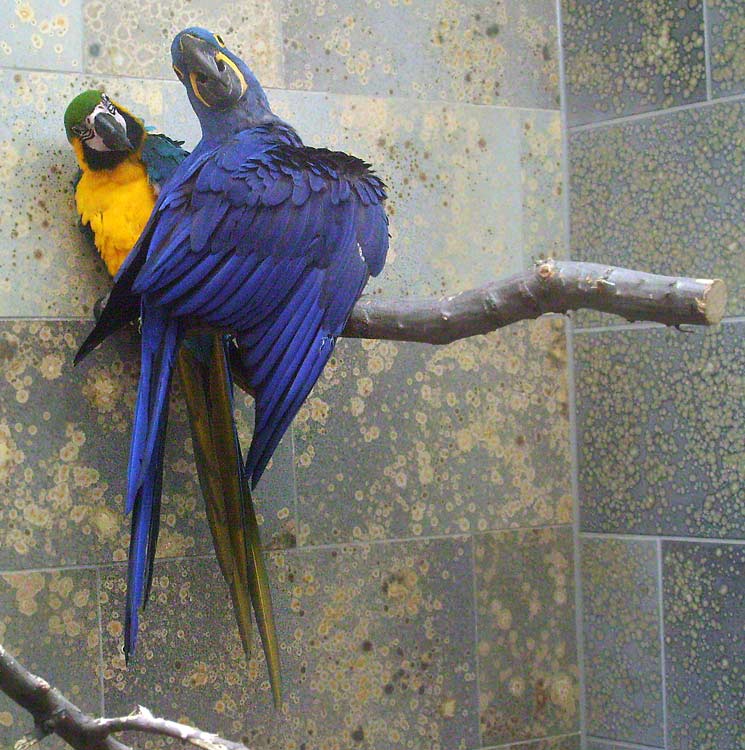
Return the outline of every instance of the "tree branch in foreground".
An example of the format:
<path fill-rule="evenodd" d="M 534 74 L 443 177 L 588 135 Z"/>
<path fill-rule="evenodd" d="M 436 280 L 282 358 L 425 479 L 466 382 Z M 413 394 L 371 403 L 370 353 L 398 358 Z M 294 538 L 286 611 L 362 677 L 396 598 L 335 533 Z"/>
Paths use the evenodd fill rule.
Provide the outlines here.
<path fill-rule="evenodd" d="M 76 750 L 132 750 L 127 746 L 110 736 L 121 731 L 134 731 L 171 737 L 191 744 L 203 750 L 249 750 L 242 744 L 230 741 L 183 724 L 154 717 L 149 710 L 139 705 L 137 712 L 127 717 L 95 719 L 83 712 L 43 679 L 29 672 L 21 665 L 0 644 L 0 687 L 12 700 L 32 714 L 37 730 L 36 739 L 52 734 L 57 735 Z M 31 746 L 32 741 L 27 741 L 25 747 Z"/>
<path fill-rule="evenodd" d="M 720 322 L 724 314 L 727 296 L 725 283 L 719 279 L 709 280 L 662 276 L 602 264 L 548 260 L 537 262 L 531 269 L 459 294 L 438 299 L 361 299 L 355 307 L 342 335 L 354 338 L 389 339 L 437 344 L 447 344 L 462 338 L 486 333 L 522 320 L 536 318 L 546 313 L 564 313 L 582 308 L 617 314 L 631 321 L 650 321 L 676 326 L 686 324 L 712 326 Z"/>

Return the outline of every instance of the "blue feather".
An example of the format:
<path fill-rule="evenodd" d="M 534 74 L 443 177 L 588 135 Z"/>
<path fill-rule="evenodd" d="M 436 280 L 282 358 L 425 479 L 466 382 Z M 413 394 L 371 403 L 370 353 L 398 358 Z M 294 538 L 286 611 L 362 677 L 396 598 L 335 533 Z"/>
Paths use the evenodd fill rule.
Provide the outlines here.
<path fill-rule="evenodd" d="M 368 279 L 382 270 L 388 246 L 388 223 L 382 206 L 385 188 L 361 160 L 336 152 L 305 147 L 293 129 L 271 114 L 258 84 L 251 76 L 251 87 L 239 107 L 255 107 L 241 112 L 205 110 L 202 125 L 205 136 L 193 153 L 180 164 L 161 192 L 148 225 L 117 278 L 111 299 L 127 305 L 127 315 L 132 317 L 136 295 L 142 294 L 142 364 L 128 471 L 127 508 L 133 512 L 125 641 L 128 654 L 135 648 L 139 606 L 144 606 L 150 586 L 159 525 L 163 449 L 171 372 L 184 316 L 193 316 L 211 326 L 229 326 L 236 335 L 243 364 L 256 395 L 255 431 L 246 459 L 246 477 L 255 487 L 281 438 L 316 381 L 333 350 L 335 341 Z M 80 358 L 121 323 L 108 304 L 98 325 L 79 352 Z M 168 164 L 172 154 L 163 152 L 160 165 Z M 159 169 L 153 156 L 153 174 Z"/>

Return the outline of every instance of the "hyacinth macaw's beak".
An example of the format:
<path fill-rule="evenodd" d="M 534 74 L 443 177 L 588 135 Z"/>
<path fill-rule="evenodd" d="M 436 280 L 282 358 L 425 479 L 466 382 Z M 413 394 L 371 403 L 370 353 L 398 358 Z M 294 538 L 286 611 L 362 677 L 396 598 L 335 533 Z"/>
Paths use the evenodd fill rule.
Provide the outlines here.
<path fill-rule="evenodd" d="M 246 91 L 247 84 L 243 75 L 235 63 L 223 52 L 207 41 L 190 34 L 184 34 L 179 41 L 179 47 L 181 54 L 181 63 L 186 67 L 186 71 L 176 71 L 182 76 L 186 75 L 197 98 L 208 108 L 224 109 L 236 103 Z"/>

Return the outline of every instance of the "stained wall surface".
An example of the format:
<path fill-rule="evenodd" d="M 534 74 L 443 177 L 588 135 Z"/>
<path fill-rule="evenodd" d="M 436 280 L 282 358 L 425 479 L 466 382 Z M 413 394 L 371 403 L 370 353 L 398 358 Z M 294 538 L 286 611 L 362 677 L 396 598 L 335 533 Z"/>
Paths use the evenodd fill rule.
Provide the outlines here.
<path fill-rule="evenodd" d="M 743 161 L 745 157 L 745 4 L 736 0 L 651 0 L 623 3 L 606 0 L 565 0 L 561 5 L 569 138 L 571 255 L 574 259 L 593 260 L 668 274 L 725 278 L 730 296 L 726 322 L 715 330 L 682 333 L 657 327 L 618 325 L 624 322 L 598 314 L 578 316 L 573 341 L 577 423 L 586 730 L 592 750 L 645 747 L 683 750 L 745 747 L 745 706 L 743 613 L 745 542 L 745 415 L 743 411 L 745 356 L 743 249 L 745 242 Z"/>
<path fill-rule="evenodd" d="M 3 0 L 0 27 L 0 232 L 4 239 L 0 264 L 0 641 L 31 669 L 45 676 L 89 712 L 126 713 L 136 704 L 264 748 L 425 748 L 577 750 L 579 725 L 566 323 L 550 318 L 444 348 L 385 342 L 342 341 L 257 491 L 279 626 L 286 700 L 281 712 L 272 711 L 265 665 L 259 652 L 246 664 L 210 543 L 179 389 L 171 403 L 162 530 L 151 605 L 144 614 L 139 652 L 128 670 L 120 653 L 128 524 L 121 511 L 129 434 L 138 370 L 137 335 L 126 330 L 75 370 L 71 358 L 91 324 L 93 303 L 109 286 L 104 268 L 79 235 L 70 186 L 77 169 L 61 123 L 66 104 L 78 92 L 96 85 L 161 131 L 195 145 L 197 124 L 167 53 L 173 33 L 195 23 L 219 32 L 251 64 L 276 111 L 295 125 L 308 144 L 345 149 L 373 163 L 390 188 L 391 252 L 386 272 L 367 291 L 385 295 L 450 293 L 524 268 L 540 255 L 565 253 L 557 13 L 552 0 L 381 2 L 218 1 Z M 7 747 L 32 727 L 26 715 L 0 699 L 0 746 Z M 240 399 L 243 438 L 250 436 L 251 406 Z M 669 551 L 675 562 L 688 548 Z"/>

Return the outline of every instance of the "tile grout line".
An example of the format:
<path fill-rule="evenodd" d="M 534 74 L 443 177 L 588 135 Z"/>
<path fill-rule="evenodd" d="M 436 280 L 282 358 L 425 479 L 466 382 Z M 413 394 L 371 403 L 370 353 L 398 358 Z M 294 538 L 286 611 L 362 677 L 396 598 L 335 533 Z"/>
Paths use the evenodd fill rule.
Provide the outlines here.
<path fill-rule="evenodd" d="M 581 531 L 580 533 L 582 538 L 593 539 L 613 539 L 629 541 L 641 541 L 652 542 L 658 539 L 665 542 L 670 542 L 698 544 L 715 544 L 722 545 L 741 546 L 745 545 L 745 538 L 698 537 L 694 536 L 680 536 L 660 534 L 659 533 L 651 534 L 629 534 L 610 532 L 609 533 L 599 532 Z"/>
<path fill-rule="evenodd" d="M 115 563 L 102 563 L 100 564 L 78 565 L 36 567 L 24 568 L 0 568 L 0 575 L 9 574 L 28 574 L 61 572 L 84 571 L 94 571 L 98 569 Z"/>
<path fill-rule="evenodd" d="M 640 745 L 626 742 L 599 737 L 591 736 L 589 739 L 598 744 L 606 745 L 610 748 L 620 748 L 623 750 L 664 750 L 655 746 Z"/>
<path fill-rule="evenodd" d="M 481 722 L 481 682 L 479 648 L 479 625 L 476 574 L 476 557 L 475 552 L 476 542 L 475 535 L 471 534 L 471 569 L 472 581 L 473 615 L 474 653 L 476 684 L 476 693 L 477 703 L 476 710 L 477 734 L 480 747 L 483 747 L 483 736 Z"/>
<path fill-rule="evenodd" d="M 306 94 L 323 97 L 338 97 L 413 102 L 433 106 L 462 107 L 477 108 L 483 110 L 494 110 L 506 112 L 532 112 L 552 114 L 560 113 L 558 108 L 537 107 L 476 102 L 447 99 L 431 99 L 407 96 L 402 94 L 396 95 L 332 91 L 317 89 L 292 88 L 288 85 L 261 85 L 267 93 L 278 92 L 297 94 Z M 96 79 L 107 79 L 154 83 L 163 83 L 181 87 L 180 82 L 174 77 L 173 79 L 156 76 L 140 76 L 103 72 L 91 72 L 84 70 L 18 67 L 0 65 L 0 73 L 7 72 L 54 74 L 73 76 L 80 76 Z"/>
<path fill-rule="evenodd" d="M 581 571 L 579 487 L 578 466 L 578 447 L 574 350 L 574 320 L 569 316 L 565 328 L 567 359 L 566 370 L 569 416 L 570 477 L 572 496 L 572 542 L 574 558 L 574 593 L 575 635 L 578 678 L 579 737 L 581 750 L 585 750 L 587 743 L 586 681 L 583 627 L 583 605 Z M 563 185 L 562 208 L 564 223 L 564 240 L 566 257 L 572 258 L 571 237 L 571 208 L 570 131 L 568 119 L 568 102 L 566 82 L 566 60 L 563 39 L 563 25 L 562 0 L 555 0 L 555 9 L 559 78 L 560 112 L 562 135 L 562 178 Z"/>
<path fill-rule="evenodd" d="M 658 582 L 658 609 L 660 640 L 660 662 L 661 684 L 662 720 L 663 740 L 663 747 L 668 749 L 668 719 L 667 696 L 666 673 L 666 659 L 665 638 L 664 615 L 663 576 L 662 547 L 662 539 L 658 537 L 656 541 L 657 572 Z"/>
<path fill-rule="evenodd" d="M 103 629 L 101 600 L 102 588 L 102 583 L 100 569 L 96 568 L 95 570 L 97 594 L 97 610 L 99 638 L 99 679 L 100 701 L 100 716 L 104 718 L 105 714 L 104 679 L 104 666 L 103 643 Z"/>
<path fill-rule="evenodd" d="M 280 554 L 308 553 L 318 550 L 337 550 L 344 547 L 361 547 L 377 545 L 460 540 L 465 540 L 480 536 L 526 532 L 541 530 L 569 528 L 570 523 L 550 523 L 538 525 L 489 529 L 482 531 L 434 535 L 364 540 L 352 540 L 316 545 L 300 545 L 293 547 L 262 548 L 267 555 Z M 42 573 L 59 571 L 115 569 L 126 566 L 126 560 L 121 561 L 111 561 L 85 565 L 52 566 L 11 569 L 0 568 L 0 574 L 19 574 Z M 156 558 L 156 563 L 183 562 L 215 559 L 215 553 L 201 553 L 192 555 L 182 555 Z"/>
<path fill-rule="evenodd" d="M 708 101 L 713 101 L 713 86 L 711 62 L 711 31 L 708 4 L 709 0 L 703 0 L 702 5 L 702 10 L 704 34 L 704 56 L 706 84 L 706 96 Z"/>
<path fill-rule="evenodd" d="M 633 323 L 627 323 L 603 326 L 592 326 L 576 327 L 574 330 L 575 334 L 582 335 L 596 333 L 604 333 L 618 331 L 649 330 L 666 330 L 672 327 L 665 324 L 646 321 L 640 321 Z M 737 324 L 745 322 L 745 316 L 730 316 L 723 318 L 719 325 L 726 325 Z M 708 330 L 717 326 L 693 326 L 693 324 L 683 324 L 690 325 L 693 330 L 698 330 L 702 328 Z"/>
<path fill-rule="evenodd" d="M 576 134 L 629 124 L 655 118 L 683 112 L 713 107 L 722 104 L 745 101 L 745 94 L 737 93 L 732 95 L 711 100 L 704 100 L 662 109 L 657 109 L 620 117 L 572 126 L 569 129 L 570 135 Z"/>
<path fill-rule="evenodd" d="M 578 440 L 573 331 L 571 325 L 568 328 L 567 343 L 568 363 L 567 368 L 569 407 L 570 451 L 570 465 L 573 502 L 573 515 L 572 532 L 574 552 L 575 620 L 576 651 L 577 655 L 579 703 L 580 736 L 581 748 L 585 749 L 587 741 L 587 690 L 584 645 L 584 613 L 581 568 L 580 503 L 578 465 Z"/>

